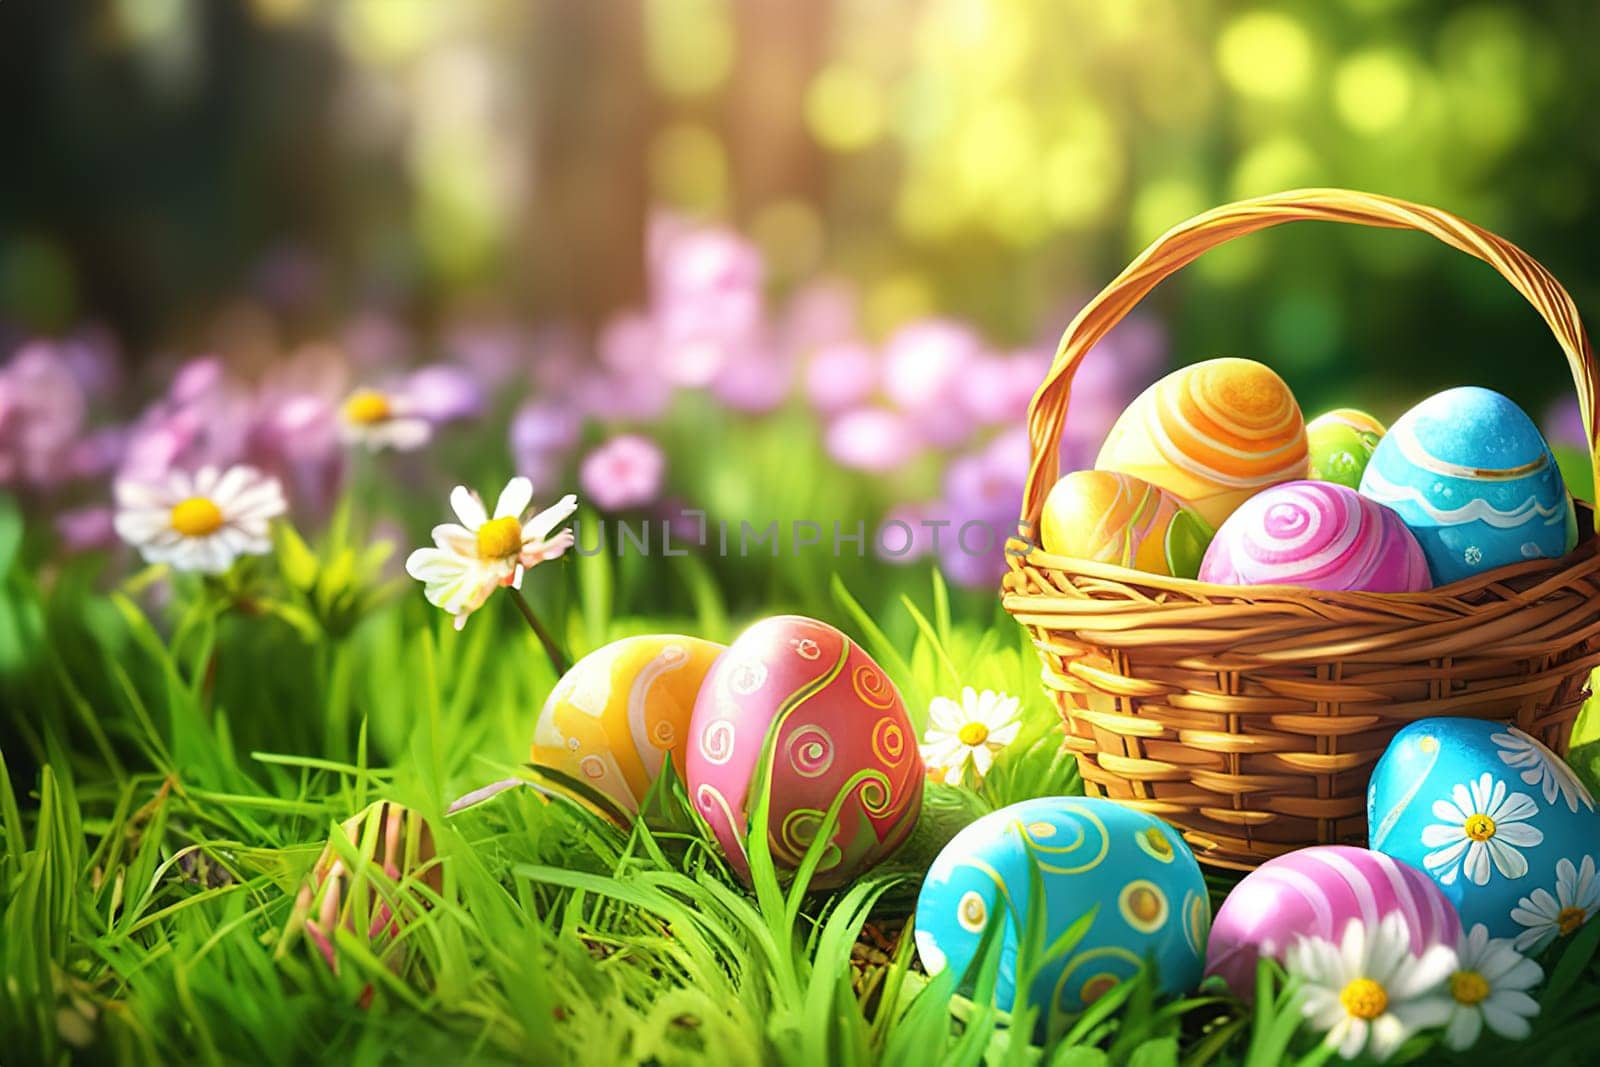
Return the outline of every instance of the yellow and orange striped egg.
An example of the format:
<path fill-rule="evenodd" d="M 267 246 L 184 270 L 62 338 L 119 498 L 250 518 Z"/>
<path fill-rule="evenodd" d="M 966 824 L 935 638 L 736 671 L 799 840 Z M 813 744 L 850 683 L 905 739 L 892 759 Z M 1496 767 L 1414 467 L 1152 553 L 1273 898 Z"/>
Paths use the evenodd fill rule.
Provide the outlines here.
<path fill-rule="evenodd" d="M 1213 533 L 1204 521 L 1168 493 L 1139 478 L 1117 472 L 1092 470 L 1072 472 L 1058 480 L 1046 500 L 1040 522 L 1041 543 L 1045 552 L 1183 578 L 1195 578 Z"/>
<path fill-rule="evenodd" d="M 591 652 L 564 674 L 548 698 L 537 721 L 531 752 L 532 763 L 556 770 L 609 796 L 626 811 L 636 811 L 670 754 L 674 768 L 681 775 L 685 768 L 690 719 L 701 684 L 725 645 L 682 635 L 646 635 L 620 639 Z"/>
<path fill-rule="evenodd" d="M 1267 486 L 1307 477 L 1308 464 L 1304 417 L 1288 386 L 1272 369 L 1252 360 L 1220 357 L 1174 371 L 1151 386 L 1125 409 L 1109 433 L 1095 464 L 1098 469 L 1131 474 L 1175 495 L 1215 528 L 1243 501 Z"/>

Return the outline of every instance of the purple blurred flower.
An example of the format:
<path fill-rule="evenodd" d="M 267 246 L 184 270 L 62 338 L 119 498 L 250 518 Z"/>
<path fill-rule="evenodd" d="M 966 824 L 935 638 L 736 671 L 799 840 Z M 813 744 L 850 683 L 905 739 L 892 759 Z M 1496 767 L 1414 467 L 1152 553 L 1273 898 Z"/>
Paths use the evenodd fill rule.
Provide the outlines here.
<path fill-rule="evenodd" d="M 536 486 L 554 485 L 570 451 L 578 444 L 582 423 L 581 415 L 569 404 L 541 400 L 526 402 L 513 416 L 510 427 L 510 446 L 517 474 L 528 477 Z"/>
<path fill-rule="evenodd" d="M 611 439 L 587 455 L 579 467 L 579 481 L 585 495 L 602 509 L 614 511 L 651 504 L 660 493 L 665 467 L 665 457 L 661 449 L 650 439 L 634 434 L 625 434 Z"/>
<path fill-rule="evenodd" d="M 525 403 L 514 415 L 509 429 L 512 453 L 518 456 L 531 453 L 565 453 L 577 444 L 581 428 L 581 419 L 576 411 L 567 404 L 538 400 Z"/>
<path fill-rule="evenodd" d="M 422 367 L 409 375 L 399 391 L 406 399 L 406 411 L 436 424 L 478 417 L 484 412 L 486 401 L 484 386 L 473 371 L 459 365 L 440 363 Z"/>
<path fill-rule="evenodd" d="M 903 503 L 891 509 L 883 518 L 874 541 L 874 549 L 879 558 L 891 563 L 909 564 L 925 557 L 933 550 L 933 529 L 926 522 L 937 517 L 936 507 L 927 503 Z"/>
<path fill-rule="evenodd" d="M 1551 446 L 1579 449 L 1588 452 L 1588 440 L 1583 425 L 1579 403 L 1575 396 L 1567 395 L 1553 403 L 1546 411 L 1543 421 L 1544 435 Z"/>
<path fill-rule="evenodd" d="M 116 544 L 118 540 L 114 528 L 114 512 L 109 506 L 97 505 L 62 511 L 54 517 L 54 526 L 63 546 L 68 552 L 75 553 L 106 549 Z"/>
<path fill-rule="evenodd" d="M 56 343 L 56 349 L 87 397 L 96 398 L 111 395 L 122 382 L 121 361 L 115 341 L 106 331 L 92 327 L 80 330 Z"/>
<path fill-rule="evenodd" d="M 948 523 L 939 547 L 942 569 L 951 580 L 966 586 L 980 587 L 994 585 L 1005 571 L 1004 543 L 1015 527 L 1032 449 L 1025 427 L 1019 426 L 994 438 L 979 451 L 953 461 L 947 469 L 944 482 L 945 496 L 940 509 Z"/>
<path fill-rule="evenodd" d="M 807 397 L 814 409 L 823 414 L 831 414 L 859 406 L 867 402 L 877 388 L 879 371 L 877 357 L 868 346 L 860 342 L 849 341 L 825 345 L 811 356 L 805 371 L 805 389 Z"/>
<path fill-rule="evenodd" d="M 88 415 L 85 392 L 59 346 L 44 341 L 24 345 L 0 371 L 0 485 L 18 483 L 47 486 L 66 476 L 69 455 Z"/>
<path fill-rule="evenodd" d="M 849 411 L 835 418 L 827 428 L 825 438 L 826 449 L 835 461 L 848 468 L 880 473 L 891 471 L 904 465 L 920 451 L 922 444 L 916 429 L 903 414 L 883 408 L 867 407 Z"/>
<path fill-rule="evenodd" d="M 72 477 L 82 479 L 102 477 L 114 469 L 121 459 L 127 447 L 128 433 L 125 428 L 111 427 L 93 431 L 83 436 L 71 446 L 67 459 L 67 469 Z"/>
<path fill-rule="evenodd" d="M 905 325 L 890 337 L 884 348 L 883 389 L 891 401 L 914 418 L 920 431 L 931 444 L 948 447 L 966 439 L 972 429 L 964 398 L 969 367 L 982 351 L 981 340 L 969 326 L 949 320 L 934 319 Z"/>

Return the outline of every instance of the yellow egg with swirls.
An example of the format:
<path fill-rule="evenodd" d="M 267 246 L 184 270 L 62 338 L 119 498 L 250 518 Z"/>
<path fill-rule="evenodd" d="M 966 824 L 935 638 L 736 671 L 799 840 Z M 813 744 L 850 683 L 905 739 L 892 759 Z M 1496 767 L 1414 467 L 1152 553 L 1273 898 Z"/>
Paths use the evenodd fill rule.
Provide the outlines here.
<path fill-rule="evenodd" d="M 1049 553 L 1136 569 L 1156 574 L 1194 579 L 1214 533 L 1205 522 L 1170 494 L 1134 476 L 1108 471 L 1075 471 L 1060 479 L 1047 497 L 1040 521 L 1041 546 Z"/>
<path fill-rule="evenodd" d="M 606 794 L 626 811 L 636 811 L 669 756 L 678 775 L 684 772 L 690 720 L 701 683 L 725 645 L 682 635 L 644 635 L 617 640 L 585 656 L 561 678 L 544 705 L 535 728 L 531 754 L 533 763 L 555 770 Z"/>
<path fill-rule="evenodd" d="M 1285 382 L 1267 366 L 1247 359 L 1223 358 L 1204 361 L 1168 374 L 1135 399 L 1113 425 L 1095 463 L 1097 469 L 1131 474 L 1175 495 L 1215 529 L 1246 499 L 1269 485 L 1306 478 L 1309 465 L 1303 412 Z"/>

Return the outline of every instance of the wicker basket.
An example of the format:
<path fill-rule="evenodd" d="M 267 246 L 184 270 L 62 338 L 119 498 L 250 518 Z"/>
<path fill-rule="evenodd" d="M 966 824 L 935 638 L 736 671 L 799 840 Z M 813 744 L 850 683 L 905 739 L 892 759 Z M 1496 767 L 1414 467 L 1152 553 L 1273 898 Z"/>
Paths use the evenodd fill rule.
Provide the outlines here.
<path fill-rule="evenodd" d="M 1580 506 L 1581 544 L 1564 559 L 1525 562 L 1418 594 L 1339 593 L 1277 586 L 1226 587 L 1057 556 L 1031 546 L 1044 501 L 1057 478 L 1057 454 L 1074 370 L 1091 348 L 1161 280 L 1226 240 L 1288 221 L 1317 220 L 1419 230 L 1490 264 L 1535 306 L 1568 356 L 1594 456 L 1597 369 L 1576 309 L 1567 292 L 1539 263 L 1505 240 L 1439 210 L 1372 194 L 1315 188 L 1242 201 L 1200 215 L 1163 235 L 1078 314 L 1063 336 L 1054 364 L 1030 406 L 1031 463 L 1017 539 L 1011 542 L 1002 603 L 1031 634 L 1045 665 L 1044 680 L 1068 724 L 1068 746 L 1076 753 L 1086 790 L 1132 804 L 1172 822 L 1207 863 L 1246 870 L 1293 848 L 1322 843 L 1366 843 L 1365 792 L 1370 770 L 1396 730 L 1416 719 L 1442 714 L 1512 722 L 1562 754 L 1600 654 L 1600 564 L 1592 512 Z"/>

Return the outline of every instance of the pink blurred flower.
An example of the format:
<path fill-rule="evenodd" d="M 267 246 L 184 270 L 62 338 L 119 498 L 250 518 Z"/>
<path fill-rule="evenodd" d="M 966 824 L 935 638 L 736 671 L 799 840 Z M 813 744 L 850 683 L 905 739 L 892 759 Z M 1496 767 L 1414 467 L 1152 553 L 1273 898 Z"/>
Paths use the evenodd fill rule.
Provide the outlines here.
<path fill-rule="evenodd" d="M 972 362 L 982 353 L 981 341 L 970 327 L 950 320 L 932 319 L 903 326 L 889 339 L 884 348 L 883 389 L 892 402 L 915 419 L 919 430 L 930 443 L 941 446 L 954 445 L 966 439 L 972 428 L 964 398 L 967 372 Z"/>
<path fill-rule="evenodd" d="M 858 337 L 859 311 L 856 288 L 844 282 L 826 279 L 804 285 L 791 296 L 784 308 L 777 326 L 779 342 L 782 347 L 797 354 L 803 354 L 819 347 L 846 343 Z"/>
<path fill-rule="evenodd" d="M 823 414 L 831 414 L 865 404 L 877 388 L 879 371 L 877 357 L 868 346 L 856 340 L 825 345 L 812 355 L 806 367 L 804 380 L 806 395 L 814 409 Z"/>
<path fill-rule="evenodd" d="M 782 405 L 789 395 L 795 376 L 792 357 L 763 348 L 753 348 L 742 353 L 722 367 L 711 386 L 712 393 L 729 408 L 749 414 L 762 414 L 776 409 Z"/>
<path fill-rule="evenodd" d="M 59 347 L 49 342 L 35 342 L 24 345 L 0 371 L 0 485 L 18 483 L 46 486 L 65 477 L 68 457 L 87 418 L 87 400 L 83 389 Z"/>
<path fill-rule="evenodd" d="M 579 479 L 583 492 L 601 508 L 612 511 L 647 505 L 655 501 L 661 490 L 665 468 L 665 455 L 652 440 L 636 434 L 624 434 L 611 439 L 587 455 L 580 464 Z"/>
<path fill-rule="evenodd" d="M 54 526 L 63 546 L 68 552 L 76 553 L 106 549 L 118 543 L 114 527 L 114 512 L 109 506 L 95 505 L 63 511 L 54 517 Z"/>
<path fill-rule="evenodd" d="M 969 414 L 978 422 L 985 425 L 1018 425 L 1025 419 L 1029 403 L 1045 377 L 1051 362 L 1050 354 L 1042 351 L 1030 350 L 1015 353 L 1008 356 L 980 355 L 970 363 L 962 394 Z"/>
<path fill-rule="evenodd" d="M 513 380 L 534 360 L 534 341 L 519 324 L 490 319 L 459 324 L 452 328 L 443 342 L 444 349 L 450 357 L 470 372 L 474 380 L 488 388 Z"/>
<path fill-rule="evenodd" d="M 224 375 L 221 361 L 212 355 L 191 360 L 182 365 L 169 384 L 167 395 L 172 403 L 182 405 L 203 402 L 219 390 L 223 383 Z"/>
<path fill-rule="evenodd" d="M 867 407 L 853 410 L 837 417 L 827 428 L 825 438 L 826 449 L 835 461 L 848 468 L 880 473 L 891 471 L 902 466 L 916 456 L 922 446 L 917 430 L 903 414 L 883 408 Z"/>
<path fill-rule="evenodd" d="M 661 417 L 669 407 L 672 396 L 671 385 L 652 375 L 622 375 L 600 372 L 591 374 L 579 382 L 573 391 L 573 401 L 579 412 L 603 421 L 652 421 Z"/>
<path fill-rule="evenodd" d="M 411 373 L 399 390 L 407 399 L 407 411 L 434 423 L 442 423 L 481 416 L 486 406 L 486 398 L 483 384 L 472 370 L 460 365 L 439 363 L 425 366 Z"/>
<path fill-rule="evenodd" d="M 661 375 L 677 386 L 702 387 L 712 383 L 725 366 L 759 341 L 765 325 L 764 263 L 758 249 L 730 229 L 689 227 L 668 218 L 651 228 L 649 244 L 651 315 L 658 334 L 655 350 Z"/>

